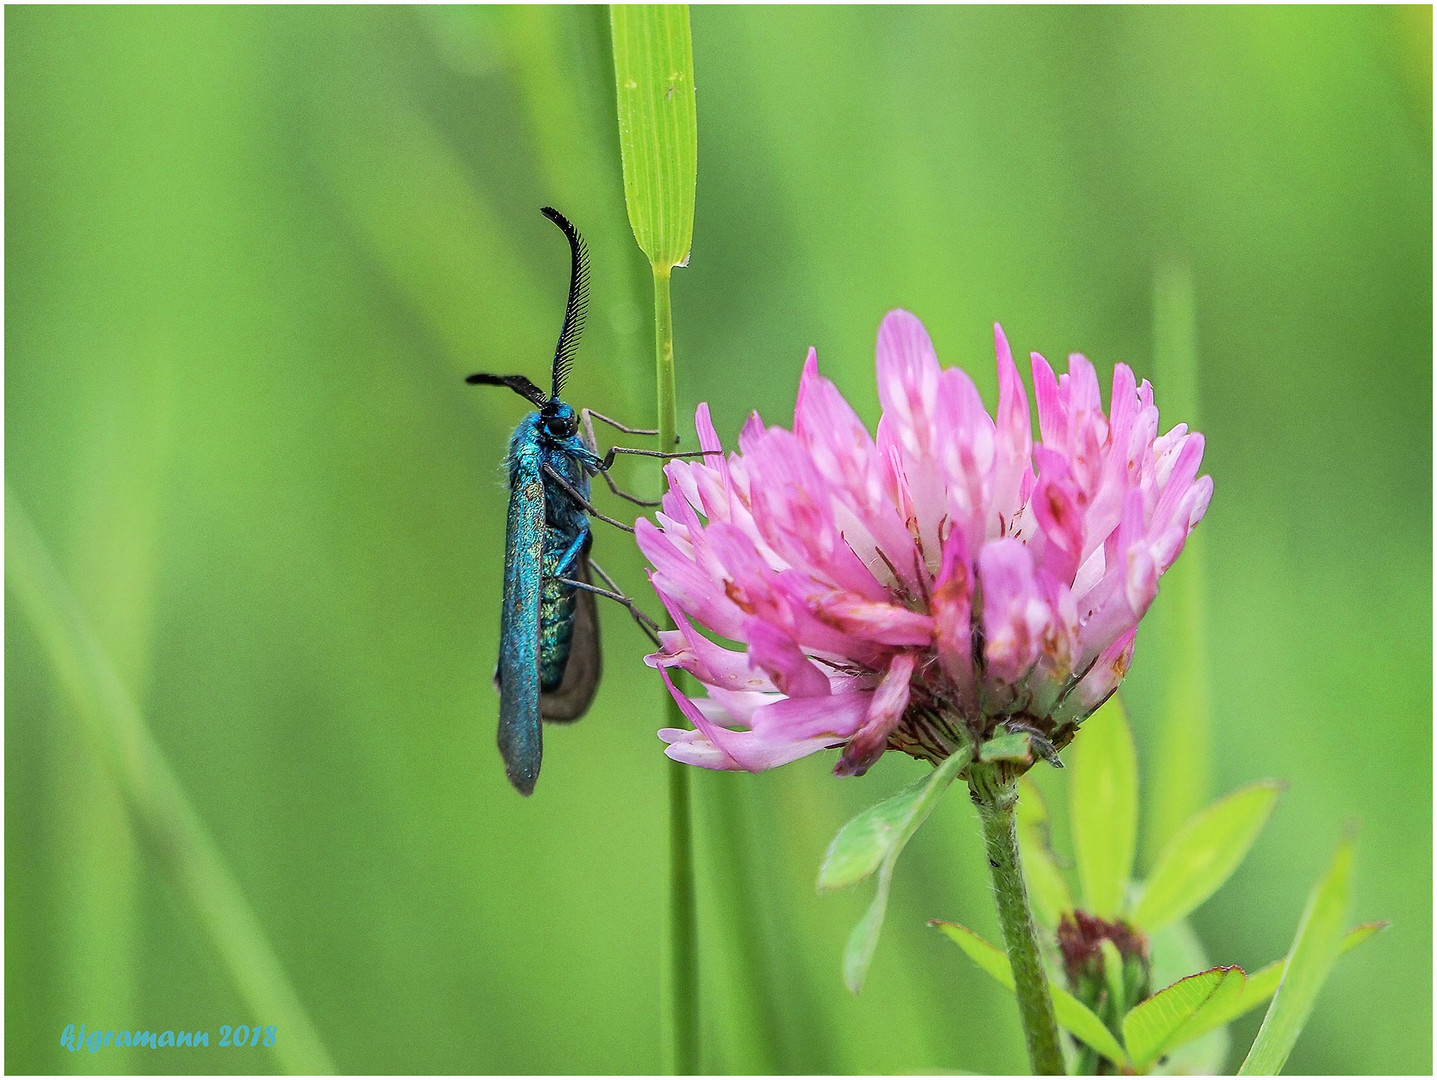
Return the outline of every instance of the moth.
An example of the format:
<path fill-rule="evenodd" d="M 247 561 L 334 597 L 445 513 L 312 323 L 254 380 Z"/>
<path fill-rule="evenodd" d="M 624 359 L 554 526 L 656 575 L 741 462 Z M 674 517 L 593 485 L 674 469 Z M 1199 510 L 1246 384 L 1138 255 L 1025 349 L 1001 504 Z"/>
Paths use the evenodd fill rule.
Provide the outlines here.
<path fill-rule="evenodd" d="M 591 558 L 591 516 L 632 533 L 632 527 L 599 512 L 590 501 L 590 477 L 601 474 L 615 494 L 643 506 L 659 505 L 622 492 L 608 473 L 618 453 L 667 458 L 695 455 L 616 447 L 599 457 L 592 422 L 595 418 L 629 434 L 656 435 L 657 431 L 628 427 L 589 409 L 577 411 L 561 398 L 585 321 L 589 288 L 588 247 L 574 225 L 559 211 L 546 206 L 540 211 L 564 233 L 572 250 L 568 301 L 552 364 L 551 390 L 548 394 L 524 376 L 478 373 L 466 377 L 469 384 L 507 386 L 531 403 L 535 410 L 522 419 L 510 438 L 506 463 L 509 489 L 499 656 L 495 679 L 500 696 L 498 744 L 510 782 L 524 795 L 532 794 L 539 775 L 543 753 L 542 722 L 567 723 L 579 719 L 589 708 L 598 686 L 602 667 L 596 596 L 622 603 L 653 638 L 656 626 Z M 596 574 L 608 588 L 593 584 Z"/>

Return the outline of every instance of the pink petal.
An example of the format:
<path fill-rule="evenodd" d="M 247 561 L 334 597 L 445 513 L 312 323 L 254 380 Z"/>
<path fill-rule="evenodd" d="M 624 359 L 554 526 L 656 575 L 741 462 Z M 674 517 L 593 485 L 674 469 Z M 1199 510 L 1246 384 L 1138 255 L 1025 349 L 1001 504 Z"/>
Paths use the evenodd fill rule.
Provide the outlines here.
<path fill-rule="evenodd" d="M 639 518 L 635 525 L 635 537 L 639 547 L 654 568 L 650 579 L 660 595 L 672 600 L 677 606 L 723 636 L 736 640 L 745 619 L 745 613 L 726 594 L 723 580 L 716 581 L 680 552 L 669 538 L 647 519 Z"/>
<path fill-rule="evenodd" d="M 1032 450 L 1031 420 L 1026 392 L 1012 356 L 1011 349 L 1000 325 L 995 323 L 994 329 L 999 389 L 996 450 L 992 491 L 992 506 L 987 531 L 988 537 L 998 537 L 1002 531 L 1001 518 L 1011 519 L 1022 502 L 1020 491 L 1025 472 L 1030 466 Z"/>
<path fill-rule="evenodd" d="M 831 381 L 819 375 L 815 351 L 810 350 L 799 388 L 794 432 L 819 474 L 827 480 L 833 499 L 843 507 L 836 515 L 844 538 L 873 576 L 880 578 L 890 571 L 876 553 L 883 550 L 904 584 L 913 589 L 918 585 L 903 554 L 911 549 L 911 540 L 896 507 L 884 488 L 885 464 L 865 426 Z"/>
<path fill-rule="evenodd" d="M 1067 470 L 1065 459 L 1041 446 L 1034 451 L 1041 468 L 1030 504 L 1045 542 L 1042 548 L 1042 565 L 1059 581 L 1072 582 L 1078 568 L 1084 543 L 1084 514 L 1080 502 L 1081 495 Z"/>
<path fill-rule="evenodd" d="M 1094 366 L 1082 354 L 1074 353 L 1068 357 L 1068 374 L 1065 379 L 1068 385 L 1068 407 L 1070 414 L 1088 411 L 1101 412 L 1102 408 L 1100 389 Z"/>
<path fill-rule="evenodd" d="M 720 687 L 736 691 L 773 691 L 775 687 L 771 681 L 752 666 L 749 654 L 723 648 L 698 632 L 671 599 L 661 595 L 661 601 L 676 624 L 677 630 L 660 632 L 661 652 L 644 657 L 646 663 L 653 667 L 678 666 L 713 690 Z"/>
<path fill-rule="evenodd" d="M 1038 658 L 1052 615 L 1034 577 L 1032 561 L 1025 546 L 1018 540 L 1008 538 L 989 542 L 979 554 L 979 570 L 983 599 L 984 652 L 989 679 L 1012 686 L 1021 683 Z"/>
<path fill-rule="evenodd" d="M 849 738 L 867 718 L 873 691 L 856 691 L 819 697 L 795 697 L 779 699 L 755 711 L 752 718 L 752 730 L 764 740 L 765 745 L 779 746 L 784 743 L 800 742 L 806 745 L 810 740 L 822 740 L 827 745 L 835 745 Z"/>
<path fill-rule="evenodd" d="M 665 752 L 668 757 L 685 764 L 716 770 L 741 771 L 742 767 L 731 757 L 708 740 L 702 731 L 691 729 L 664 728 L 659 730 L 658 735 L 667 745 Z"/>
<path fill-rule="evenodd" d="M 1042 443 L 1056 449 L 1066 444 L 1068 427 L 1067 416 L 1057 379 L 1050 365 L 1038 352 L 1032 352 L 1031 357 L 1031 367 Z"/>
<path fill-rule="evenodd" d="M 847 635 L 852 635 L 869 642 L 892 646 L 924 646 L 932 643 L 934 635 L 933 616 L 887 603 L 872 603 L 847 593 L 834 592 L 810 600 L 810 609 L 820 621 Z"/>
<path fill-rule="evenodd" d="M 1136 632 L 1136 627 L 1117 638 L 1098 658 L 1091 668 L 1070 693 L 1064 707 L 1080 718 L 1092 713 L 1108 699 L 1121 683 L 1130 667 L 1135 643 Z"/>
<path fill-rule="evenodd" d="M 973 667 L 973 626 L 972 622 L 973 572 L 962 535 L 955 529 L 945 545 L 942 565 L 931 599 L 938 659 L 944 673 L 954 688 L 961 707 L 965 713 L 976 710 L 978 702 L 976 677 Z"/>
<path fill-rule="evenodd" d="M 918 659 L 913 653 L 901 653 L 895 656 L 881 683 L 871 697 L 865 722 L 849 740 L 835 770 L 836 776 L 862 776 L 884 751 L 889 735 L 902 719 L 910 698 L 910 683 Z"/>
<path fill-rule="evenodd" d="M 930 410 L 937 397 L 940 370 L 931 339 L 917 316 L 899 309 L 887 313 L 880 327 L 877 344 L 877 376 L 880 400 L 885 416 L 892 416 L 900 446 L 910 454 L 921 455 L 928 448 L 932 433 Z"/>
<path fill-rule="evenodd" d="M 675 686 L 666 669 L 661 667 L 660 674 L 671 695 L 685 717 L 690 720 L 711 746 L 720 752 L 724 763 L 720 765 L 708 765 L 704 767 L 729 769 L 738 768 L 761 772 L 761 768 L 753 768 L 751 763 L 745 757 L 736 733 L 709 721 L 690 699 Z M 676 729 L 663 729 L 660 734 L 672 732 Z M 684 742 L 692 743 L 695 737 L 691 736 Z"/>
<path fill-rule="evenodd" d="M 745 638 L 749 641 L 749 660 L 757 668 L 767 673 L 775 687 L 783 694 L 793 696 L 827 696 L 830 692 L 829 680 L 816 664 L 805 655 L 791 637 L 771 624 L 755 618 L 748 621 Z"/>
<path fill-rule="evenodd" d="M 787 564 L 806 569 L 810 574 L 876 601 L 888 596 L 887 590 L 851 548 L 838 528 L 835 507 L 840 494 L 816 467 L 813 460 L 795 434 L 772 428 L 747 454 L 753 481 L 752 511 L 758 532 Z"/>
<path fill-rule="evenodd" d="M 947 500 L 942 459 L 953 439 L 944 440 L 940 415 L 955 417 L 962 409 L 962 373 L 941 371 L 931 341 L 921 322 L 908 311 L 898 310 L 888 313 L 880 327 L 877 345 L 877 379 L 883 415 L 878 432 L 878 450 L 893 473 L 894 484 L 905 486 L 912 500 L 903 516 L 935 569 L 941 546 L 939 531 Z"/>

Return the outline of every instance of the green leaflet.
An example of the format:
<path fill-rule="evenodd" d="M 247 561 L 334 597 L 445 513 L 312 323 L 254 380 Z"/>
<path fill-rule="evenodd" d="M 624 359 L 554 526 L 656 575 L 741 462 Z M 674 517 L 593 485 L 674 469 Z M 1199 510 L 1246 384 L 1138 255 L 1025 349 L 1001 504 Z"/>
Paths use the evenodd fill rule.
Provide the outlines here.
<path fill-rule="evenodd" d="M 1074 849 L 1083 895 L 1083 907 L 1092 914 L 1111 919 L 1122 912 L 1136 846 L 1138 786 L 1136 752 L 1123 708 L 1116 695 L 1083 724 L 1070 753 L 1070 817 Z"/>
<path fill-rule="evenodd" d="M 844 952 L 843 967 L 845 983 L 857 994 L 866 976 L 884 920 L 894 866 L 904 846 L 921 825 L 956 776 L 971 762 L 971 751 L 966 748 L 951 754 L 927 777 L 857 816 L 837 834 L 820 870 L 818 886 L 821 891 L 841 888 L 857 883 L 878 870 L 879 876 L 874 900 L 851 933 Z"/>
<path fill-rule="evenodd" d="M 1132 921 L 1149 933 L 1186 916 L 1220 888 L 1246 855 L 1269 818 L 1284 785 L 1265 780 L 1240 789 L 1209 806 L 1188 821 L 1164 851 L 1133 910 Z"/>
<path fill-rule="evenodd" d="M 819 872 L 818 887 L 819 891 L 830 891 L 849 887 L 865 879 L 876 870 L 911 818 L 935 773 L 917 780 L 887 799 L 859 813 L 842 828 L 831 843 Z"/>
<path fill-rule="evenodd" d="M 1215 966 L 1210 960 L 1187 920 L 1181 920 L 1154 934 L 1149 938 L 1152 961 L 1150 976 L 1152 986 L 1168 987 L 1188 974 L 1203 971 Z M 1220 1025 L 1193 1037 L 1186 1037 L 1180 1045 L 1176 1040 L 1150 1072 L 1171 1075 L 1210 1075 L 1223 1071 L 1229 1058 L 1232 1040 L 1227 1027 Z"/>
<path fill-rule="evenodd" d="M 1206 970 L 1186 977 L 1160 991 L 1127 1013 L 1122 1022 L 1123 1035 L 1135 1066 L 1143 1071 L 1168 1050 L 1189 1040 L 1188 1029 L 1194 1028 L 1202 1012 L 1209 1007 L 1221 1008 L 1223 1003 L 1237 996 L 1246 980 L 1246 974 L 1238 966 Z"/>

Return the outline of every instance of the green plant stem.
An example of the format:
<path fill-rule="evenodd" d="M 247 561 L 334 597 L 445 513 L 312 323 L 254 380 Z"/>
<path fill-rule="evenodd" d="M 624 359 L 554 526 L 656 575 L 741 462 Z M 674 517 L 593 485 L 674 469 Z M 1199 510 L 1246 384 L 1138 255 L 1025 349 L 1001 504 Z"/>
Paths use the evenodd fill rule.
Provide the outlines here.
<path fill-rule="evenodd" d="M 677 428 L 677 412 L 670 284 L 671 268 L 655 264 L 653 268 L 654 288 L 656 363 L 658 404 L 659 450 L 666 452 L 671 451 L 678 441 Z"/>
<path fill-rule="evenodd" d="M 1003 778 L 997 765 L 975 765 L 970 768 L 970 791 L 979 811 L 1001 927 L 1014 979 L 1022 1024 L 1034 1073 L 1059 1076 L 1065 1071 L 1053 1006 L 1022 873 L 1016 823 L 1017 781 Z"/>
<path fill-rule="evenodd" d="M 691 1076 L 699 1071 L 698 953 L 690 767 L 671 759 L 668 771 L 669 802 L 670 904 L 670 1012 L 672 1036 L 670 1072 Z M 670 281 L 671 267 L 653 265 L 659 449 L 667 453 L 677 442 L 677 414 Z M 665 710 L 671 727 L 683 726 L 683 717 L 665 689 Z"/>
<path fill-rule="evenodd" d="M 671 972 L 672 1072 L 679 1075 L 694 1075 L 699 1071 L 698 1050 L 698 976 L 695 883 L 693 858 L 690 766 L 671 759 L 668 764 L 670 827 L 670 896 Z M 681 717 L 670 717 L 670 726 L 683 722 Z"/>

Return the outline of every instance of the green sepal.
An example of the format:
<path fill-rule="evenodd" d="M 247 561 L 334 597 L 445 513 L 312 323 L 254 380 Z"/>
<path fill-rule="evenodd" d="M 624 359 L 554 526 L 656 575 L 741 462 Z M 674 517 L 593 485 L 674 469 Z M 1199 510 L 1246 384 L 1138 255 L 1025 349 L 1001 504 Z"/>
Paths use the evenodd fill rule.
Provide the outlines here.
<path fill-rule="evenodd" d="M 1006 733 L 994 737 L 983 743 L 979 752 L 979 762 L 986 763 L 1001 761 L 1011 761 L 1026 764 L 1032 764 L 1032 755 L 1029 735 L 1022 733 Z"/>

